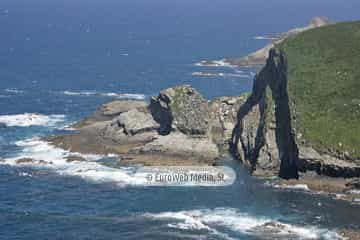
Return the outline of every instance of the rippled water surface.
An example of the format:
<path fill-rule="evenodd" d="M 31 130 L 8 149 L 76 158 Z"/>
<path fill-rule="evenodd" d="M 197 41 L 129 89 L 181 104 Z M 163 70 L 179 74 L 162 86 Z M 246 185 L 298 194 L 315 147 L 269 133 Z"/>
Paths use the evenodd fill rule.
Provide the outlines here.
<path fill-rule="evenodd" d="M 292 27 L 304 25 L 313 16 L 324 15 L 336 20 L 357 19 L 359 2 L 327 1 L 275 1 L 270 3 L 266 1 L 169 1 L 161 0 L 87 1 L 3 0 L 0 5 L 0 64 L 0 239 L 337 239 L 336 230 L 346 227 L 359 228 L 359 206 L 300 191 L 283 190 L 270 187 L 266 182 L 252 178 L 237 162 L 226 156 L 221 162 L 237 171 L 237 180 L 233 185 L 225 187 L 147 187 L 133 175 L 135 168 L 113 167 L 111 156 L 84 155 L 86 162 L 66 163 L 65 158 L 69 152 L 46 145 L 39 137 L 67 132 L 67 126 L 91 113 L 102 103 L 116 99 L 147 99 L 163 88 L 179 84 L 191 84 L 208 98 L 226 95 L 237 95 L 251 90 L 252 78 L 257 69 L 220 68 L 208 69 L 193 65 L 203 59 L 220 59 L 226 56 L 240 56 L 261 47 L 265 42 L 253 37 L 284 31 Z M 31 164 L 20 164 L 15 160 L 27 156 L 38 161 Z M 223 75 L 203 76 L 195 73 L 210 70 Z M 281 8 L 287 11 L 273 11 Z"/>

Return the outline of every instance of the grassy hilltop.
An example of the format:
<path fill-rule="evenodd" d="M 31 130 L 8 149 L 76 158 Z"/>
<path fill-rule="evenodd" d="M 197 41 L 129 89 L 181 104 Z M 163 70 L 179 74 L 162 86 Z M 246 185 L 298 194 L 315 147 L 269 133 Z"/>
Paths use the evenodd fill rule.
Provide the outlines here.
<path fill-rule="evenodd" d="M 360 159 L 360 22 L 339 23 L 307 31 L 286 40 L 276 47 L 285 51 L 288 62 L 288 90 L 290 102 L 289 104 L 294 118 L 292 123 L 296 130 L 298 141 L 303 140 L 307 144 L 322 152 L 344 153 L 352 158 Z"/>

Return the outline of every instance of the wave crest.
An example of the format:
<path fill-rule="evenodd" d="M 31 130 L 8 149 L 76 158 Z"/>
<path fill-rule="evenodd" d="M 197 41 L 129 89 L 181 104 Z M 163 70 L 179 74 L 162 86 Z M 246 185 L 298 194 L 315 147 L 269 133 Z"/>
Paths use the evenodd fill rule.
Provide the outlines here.
<path fill-rule="evenodd" d="M 117 184 L 121 186 L 130 185 L 138 185 L 143 186 L 147 183 L 147 178 L 135 175 L 135 168 L 129 167 L 124 167 L 114 168 L 103 165 L 97 161 L 104 158 L 114 158 L 118 156 L 114 155 L 105 155 L 85 154 L 70 152 L 70 151 L 57 148 L 38 138 L 25 139 L 27 140 L 17 141 L 15 144 L 23 149 L 13 157 L 4 159 L 4 162 L 0 163 L 14 166 L 19 166 L 28 165 L 37 168 L 45 168 L 53 171 L 61 175 L 68 176 L 76 176 L 94 182 L 105 182 Z M 77 157 L 83 160 L 67 161 L 71 156 Z"/>
<path fill-rule="evenodd" d="M 159 220 L 166 220 L 171 222 L 167 224 L 167 227 L 185 230 L 205 230 L 211 233 L 224 236 L 226 234 L 217 229 L 227 229 L 231 231 L 253 236 L 258 237 L 266 237 L 266 239 L 331 239 L 341 239 L 341 237 L 335 232 L 313 226 L 298 226 L 286 223 L 279 222 L 279 221 L 264 217 L 258 217 L 239 212 L 237 209 L 231 208 L 218 208 L 214 209 L 207 209 L 173 212 L 164 212 L 155 214 L 149 213 L 144 214 L 144 216 Z M 232 239 L 229 235 L 226 239 Z"/>
<path fill-rule="evenodd" d="M 57 124 L 57 123 L 64 122 L 65 120 L 65 115 L 45 115 L 33 113 L 23 113 L 25 114 L 4 115 L 0 115 L 0 124 L 3 124 L 8 127 L 17 126 L 21 127 L 36 126 L 53 126 Z"/>

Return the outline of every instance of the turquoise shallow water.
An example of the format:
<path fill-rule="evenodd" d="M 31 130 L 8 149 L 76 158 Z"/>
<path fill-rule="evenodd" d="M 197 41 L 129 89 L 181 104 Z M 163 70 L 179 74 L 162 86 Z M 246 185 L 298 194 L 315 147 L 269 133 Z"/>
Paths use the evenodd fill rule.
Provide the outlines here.
<path fill-rule="evenodd" d="M 221 77 L 193 76 L 193 72 L 209 70 L 192 65 L 202 59 L 220 59 L 226 56 L 240 56 L 263 45 L 264 41 L 254 40 L 254 36 L 284 31 L 291 27 L 304 25 L 314 15 L 325 15 L 337 20 L 357 18 L 359 2 L 323 1 L 314 2 L 306 1 L 277 1 L 270 3 L 263 1 L 240 1 L 212 2 L 203 0 L 197 1 L 109 1 L 100 3 L 95 1 L 35 1 L 3 0 L 0 6 L 1 45 L 0 52 L 0 158 L 4 160 L 0 165 L 0 239 L 336 239 L 335 230 L 345 227 L 359 228 L 359 206 L 326 198 L 322 196 L 297 191 L 272 188 L 263 181 L 252 178 L 236 161 L 226 157 L 221 162 L 237 171 L 237 180 L 232 186 L 211 188 L 201 187 L 145 187 L 132 177 L 133 168 L 113 168 L 103 165 L 112 161 L 108 157 L 86 156 L 88 162 L 75 165 L 65 164 L 63 159 L 68 152 L 52 148 L 37 137 L 65 132 L 67 125 L 91 113 L 102 103 L 120 98 L 147 99 L 163 88 L 179 84 L 191 84 L 208 98 L 224 95 L 237 95 L 251 90 L 252 77 L 256 69 L 215 68 L 210 70 L 226 74 Z M 26 156 L 53 162 L 53 166 L 15 164 L 13 157 Z M 276 222 L 281 225 L 282 231 L 271 234 L 263 231 L 262 225 L 271 222 Z M 274 12 L 273 8 L 287 11 Z"/>

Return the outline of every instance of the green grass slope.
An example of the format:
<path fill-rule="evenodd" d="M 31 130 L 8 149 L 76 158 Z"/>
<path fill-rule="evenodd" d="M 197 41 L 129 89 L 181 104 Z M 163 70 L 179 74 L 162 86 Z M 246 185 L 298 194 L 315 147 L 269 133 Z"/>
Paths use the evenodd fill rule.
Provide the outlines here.
<path fill-rule="evenodd" d="M 283 42 L 277 47 L 285 51 L 288 62 L 288 90 L 291 110 L 295 118 L 293 125 L 296 129 L 297 135 L 307 144 L 323 152 L 335 152 L 346 153 L 353 158 L 360 159 L 360 22 L 354 22 L 340 23 L 304 32 Z"/>

